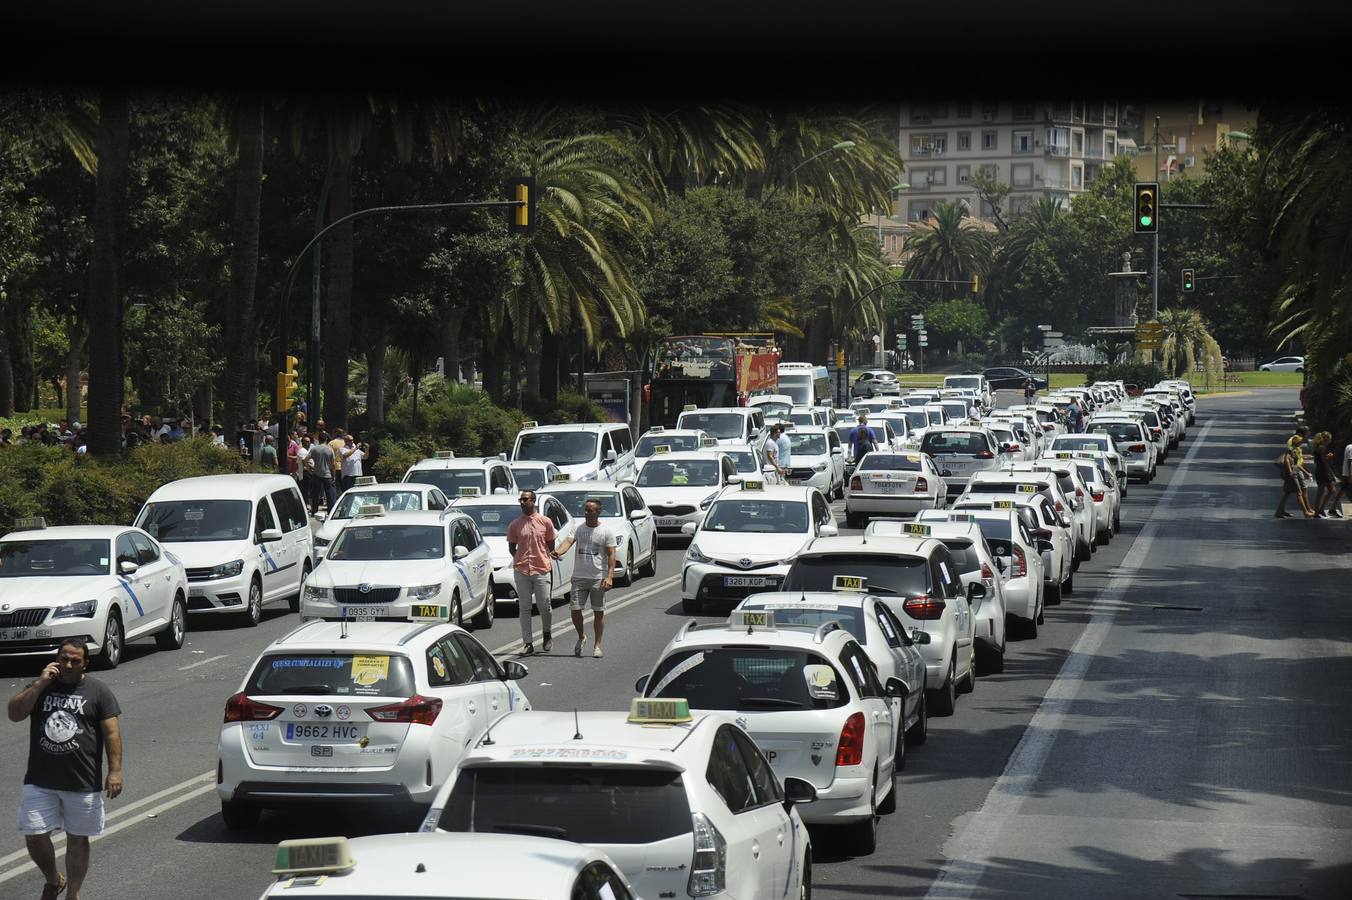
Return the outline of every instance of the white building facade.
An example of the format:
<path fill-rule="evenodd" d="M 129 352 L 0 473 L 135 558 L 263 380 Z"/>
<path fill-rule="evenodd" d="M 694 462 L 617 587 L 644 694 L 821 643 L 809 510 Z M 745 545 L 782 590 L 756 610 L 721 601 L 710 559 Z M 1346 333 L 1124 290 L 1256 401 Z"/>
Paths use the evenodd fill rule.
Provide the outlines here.
<path fill-rule="evenodd" d="M 984 168 L 1012 189 L 1002 211 L 1010 219 L 1042 197 L 1052 197 L 1064 206 L 1093 183 L 1102 167 L 1118 155 L 1131 154 L 1135 146 L 1128 136 L 1134 126 L 1132 108 L 1118 101 L 1077 101 L 973 102 L 914 102 L 901 105 L 899 149 L 905 164 L 904 180 L 911 186 L 900 194 L 898 214 L 910 222 L 928 218 L 938 203 L 964 204 L 972 216 L 990 220 L 993 212 L 970 185 L 972 175 Z"/>

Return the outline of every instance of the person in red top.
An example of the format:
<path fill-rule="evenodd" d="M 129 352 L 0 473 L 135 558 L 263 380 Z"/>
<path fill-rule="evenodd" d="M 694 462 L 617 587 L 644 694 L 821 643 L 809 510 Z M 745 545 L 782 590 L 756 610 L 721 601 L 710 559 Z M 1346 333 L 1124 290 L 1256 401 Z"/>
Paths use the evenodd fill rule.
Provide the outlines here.
<path fill-rule="evenodd" d="M 532 642 L 531 613 L 532 600 L 540 615 L 543 629 L 543 650 L 547 653 L 552 649 L 550 584 L 551 580 L 552 554 L 555 548 L 556 531 L 552 520 L 536 511 L 536 496 L 533 491 L 523 490 L 519 498 L 522 514 L 510 524 L 507 534 L 508 546 L 514 561 L 514 581 L 518 602 L 519 618 L 524 654 L 529 656 L 535 652 Z"/>

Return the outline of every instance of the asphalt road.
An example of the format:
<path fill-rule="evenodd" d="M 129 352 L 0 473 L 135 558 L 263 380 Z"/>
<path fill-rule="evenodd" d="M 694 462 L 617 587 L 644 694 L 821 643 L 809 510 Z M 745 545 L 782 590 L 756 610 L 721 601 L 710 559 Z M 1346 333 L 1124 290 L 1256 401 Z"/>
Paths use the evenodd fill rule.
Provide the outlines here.
<path fill-rule="evenodd" d="M 1048 611 L 1038 639 L 1009 644 L 1004 674 L 981 677 L 952 717 L 931 719 L 929 744 L 908 751 L 897 814 L 884 818 L 876 854 L 852 859 L 826 829 L 814 832 L 816 892 L 820 897 L 1346 897 L 1352 884 L 1352 596 L 1352 522 L 1272 519 L 1278 485 L 1267 465 L 1286 433 L 1297 394 L 1284 390 L 1201 400 L 1198 421 L 1151 485 L 1135 485 L 1123 506 L 1123 532 L 1077 572 L 1075 595 Z M 267 886 L 275 841 L 288 837 L 374 833 L 417 826 L 417 814 L 267 813 L 257 832 L 243 837 L 224 831 L 214 792 L 215 748 L 223 703 L 265 644 L 296 625 L 296 616 L 277 611 L 255 630 L 195 619 L 184 650 L 158 653 L 152 643 L 132 644 L 120 669 L 100 675 L 122 701 L 127 791 L 109 806 L 108 834 L 96 841 L 85 898 L 182 898 L 183 894 L 249 900 Z M 566 608 L 556 609 L 554 654 L 530 659 L 524 687 L 536 708 L 626 708 L 633 686 L 683 619 L 675 580 L 685 540 L 665 542 L 656 576 L 612 593 L 605 659 L 573 658 Z M 27 751 L 27 725 L 0 728 L 0 810 L 10 817 L 17 804 Z M 42 884 L 14 830 L 0 840 L 0 898 L 39 896 Z M 517 635 L 515 617 L 503 616 L 483 638 L 490 648 L 511 651 Z M 0 668 L 0 690 L 12 695 L 36 668 Z"/>

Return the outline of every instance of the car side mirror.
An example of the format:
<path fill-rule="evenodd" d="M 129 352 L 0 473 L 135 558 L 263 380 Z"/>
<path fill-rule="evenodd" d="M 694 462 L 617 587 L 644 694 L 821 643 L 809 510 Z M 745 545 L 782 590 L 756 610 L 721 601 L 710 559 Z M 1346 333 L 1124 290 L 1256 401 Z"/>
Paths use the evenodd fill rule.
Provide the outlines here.
<path fill-rule="evenodd" d="M 987 594 L 985 586 L 980 583 L 973 583 L 968 586 L 967 593 L 967 598 L 969 602 L 975 600 L 984 598 Z"/>
<path fill-rule="evenodd" d="M 698 527 L 697 523 L 693 522 L 686 522 L 681 527 L 681 531 L 683 535 L 693 536 L 697 533 Z"/>
<path fill-rule="evenodd" d="M 504 495 L 508 494 L 508 490 L 504 487 L 499 486 L 493 490 L 493 495 Z"/>
<path fill-rule="evenodd" d="M 528 676 L 529 672 L 528 668 L 523 664 L 517 661 L 512 660 L 503 663 L 503 668 L 505 679 L 508 680 L 520 681 Z"/>
<path fill-rule="evenodd" d="M 886 681 L 884 686 L 886 696 L 899 698 L 906 696 L 907 691 L 907 687 L 900 679 L 893 677 L 889 677 Z"/>
<path fill-rule="evenodd" d="M 139 564 L 136 562 L 128 560 L 124 560 L 119 563 L 118 568 L 119 573 L 125 575 L 131 575 L 136 573 L 139 568 Z"/>
<path fill-rule="evenodd" d="M 462 545 L 456 545 L 453 550 L 453 558 L 456 560 L 460 560 L 466 558 L 469 554 L 468 548 Z"/>
<path fill-rule="evenodd" d="M 740 475 L 732 475 L 727 478 L 727 484 L 732 485 L 740 485 L 743 481 L 743 477 Z"/>
<path fill-rule="evenodd" d="M 912 629 L 910 635 L 912 642 L 918 645 L 927 645 L 931 643 L 931 637 L 929 633 L 921 630 L 917 627 Z"/>
<path fill-rule="evenodd" d="M 604 461 L 607 463 L 614 463 L 617 458 L 616 452 L 612 449 L 608 449 L 606 452 Z"/>
<path fill-rule="evenodd" d="M 264 543 L 278 541 L 282 539 L 283 535 L 280 529 L 272 528 L 262 530 L 258 535 L 258 539 L 259 543 Z"/>
<path fill-rule="evenodd" d="M 818 532 L 819 536 L 824 537 L 834 537 L 839 535 L 838 527 L 833 523 L 828 523 L 820 526 Z"/>
<path fill-rule="evenodd" d="M 635 691 L 640 695 L 642 695 L 650 678 L 650 674 L 644 674 L 635 680 Z"/>
<path fill-rule="evenodd" d="M 635 509 L 630 512 L 628 518 L 632 521 L 640 521 L 645 518 L 651 513 L 646 509 Z"/>
<path fill-rule="evenodd" d="M 784 780 L 785 808 L 790 808 L 795 805 L 808 804 L 817 800 L 817 791 L 814 785 L 803 779 L 788 775 Z"/>

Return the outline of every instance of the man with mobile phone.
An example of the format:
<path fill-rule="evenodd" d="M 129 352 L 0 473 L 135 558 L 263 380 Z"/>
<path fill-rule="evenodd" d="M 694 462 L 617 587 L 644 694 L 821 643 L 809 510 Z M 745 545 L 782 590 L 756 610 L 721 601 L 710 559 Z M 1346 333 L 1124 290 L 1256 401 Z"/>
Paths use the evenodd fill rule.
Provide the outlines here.
<path fill-rule="evenodd" d="M 118 702 L 109 688 L 84 674 L 89 662 L 87 646 L 81 639 L 68 639 L 59 646 L 56 659 L 45 667 L 40 677 L 9 700 L 8 715 L 13 723 L 30 719 L 30 747 L 27 771 L 17 818 L 19 831 L 25 836 L 28 853 L 46 880 L 41 900 L 54 900 L 68 887 L 70 900 L 77 900 L 89 867 L 89 839 L 102 833 L 104 826 L 103 789 L 111 800 L 123 790 L 122 757 Z M 51 835 L 59 828 L 67 833 L 67 877 L 59 873 Z M 101 773 L 105 751 L 109 762 L 106 780 Z"/>

